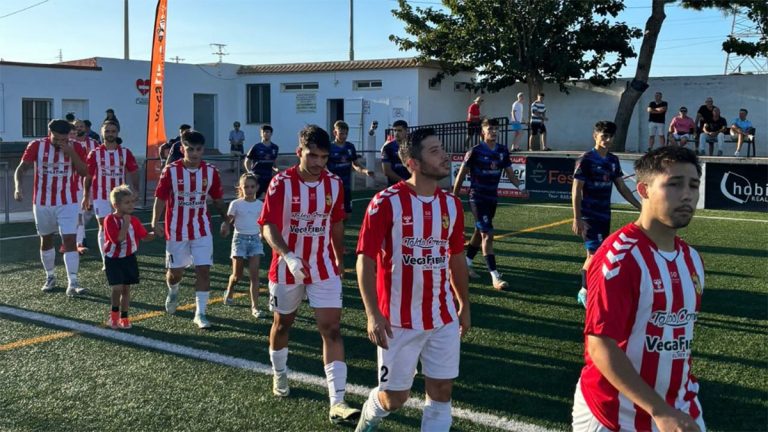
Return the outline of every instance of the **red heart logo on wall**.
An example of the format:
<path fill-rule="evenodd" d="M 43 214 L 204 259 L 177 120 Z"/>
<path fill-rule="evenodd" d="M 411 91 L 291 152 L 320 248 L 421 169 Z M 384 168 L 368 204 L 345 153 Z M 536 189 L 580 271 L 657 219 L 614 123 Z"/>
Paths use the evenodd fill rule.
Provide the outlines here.
<path fill-rule="evenodd" d="M 136 82 L 136 87 L 142 96 L 144 96 L 149 93 L 150 89 L 150 82 L 147 78 L 146 80 L 141 79 L 137 79 Z"/>

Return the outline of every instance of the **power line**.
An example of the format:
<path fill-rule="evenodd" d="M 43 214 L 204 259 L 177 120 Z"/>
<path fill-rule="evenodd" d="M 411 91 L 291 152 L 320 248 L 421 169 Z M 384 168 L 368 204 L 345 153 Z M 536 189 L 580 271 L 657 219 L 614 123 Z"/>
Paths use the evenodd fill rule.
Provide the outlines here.
<path fill-rule="evenodd" d="M 44 0 L 37 3 L 21 9 L 7 14 L 5 15 L 0 16 L 0 19 L 2 19 L 22 12 L 30 9 L 48 2 L 49 0 Z"/>

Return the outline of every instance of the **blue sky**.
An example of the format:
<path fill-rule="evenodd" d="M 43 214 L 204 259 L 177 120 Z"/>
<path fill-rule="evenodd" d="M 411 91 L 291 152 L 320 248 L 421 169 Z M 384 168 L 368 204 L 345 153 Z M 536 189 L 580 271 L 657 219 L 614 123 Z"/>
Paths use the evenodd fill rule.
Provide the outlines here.
<path fill-rule="evenodd" d="M 349 0 L 169 0 L 167 62 L 178 56 L 186 63 L 217 62 L 211 42 L 226 44 L 224 62 L 241 64 L 289 63 L 348 59 Z M 3 0 L 0 4 L 0 58 L 7 61 L 57 63 L 60 48 L 64 61 L 92 57 L 123 58 L 123 0 Z M 685 10 L 673 4 L 666 7 L 667 18 L 661 32 L 650 76 L 707 75 L 723 74 L 725 57 L 720 45 L 730 31 L 732 19 L 715 10 L 700 12 Z M 405 35 L 402 24 L 389 12 L 398 4 L 393 0 L 355 0 L 355 59 L 403 57 L 413 54 L 399 51 L 388 39 L 389 34 Z M 132 59 L 149 60 L 155 0 L 130 0 L 130 55 Z M 630 25 L 642 28 L 650 12 L 650 0 L 627 0 L 627 8 L 619 18 Z M 439 6 L 439 0 L 413 0 L 415 6 Z M 621 76 L 633 76 L 635 65 L 633 60 L 621 71 Z M 640 40 L 633 44 L 639 52 Z"/>

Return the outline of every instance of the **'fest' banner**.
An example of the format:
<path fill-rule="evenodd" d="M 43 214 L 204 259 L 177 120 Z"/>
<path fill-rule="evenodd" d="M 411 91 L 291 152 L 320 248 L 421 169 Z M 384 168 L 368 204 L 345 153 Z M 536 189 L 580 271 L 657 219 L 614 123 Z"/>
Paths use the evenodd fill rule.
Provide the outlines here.
<path fill-rule="evenodd" d="M 159 156 L 159 147 L 166 142 L 166 136 L 164 124 L 164 115 L 163 106 L 164 90 L 166 39 L 167 7 L 167 0 L 158 0 L 153 31 L 153 38 L 151 64 L 148 109 L 146 164 L 146 181 L 157 180 L 162 167 L 160 161 L 156 160 Z"/>

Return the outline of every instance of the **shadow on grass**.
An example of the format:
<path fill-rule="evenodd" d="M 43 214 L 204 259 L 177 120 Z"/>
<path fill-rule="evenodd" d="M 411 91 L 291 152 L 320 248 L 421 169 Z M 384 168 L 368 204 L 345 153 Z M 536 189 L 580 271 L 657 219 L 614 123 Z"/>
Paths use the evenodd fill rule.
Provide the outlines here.
<path fill-rule="evenodd" d="M 707 428 L 711 430 L 736 431 L 765 431 L 768 424 L 768 410 L 766 410 L 766 395 L 765 390 L 757 390 L 722 382 L 699 379 L 700 387 L 699 399 L 702 406 L 704 418 Z"/>
<path fill-rule="evenodd" d="M 757 320 L 765 320 L 768 316 L 766 309 L 766 304 L 768 304 L 768 295 L 764 293 L 735 289 L 729 289 L 707 288 L 703 295 L 702 308 L 702 312 L 726 315 Z"/>

